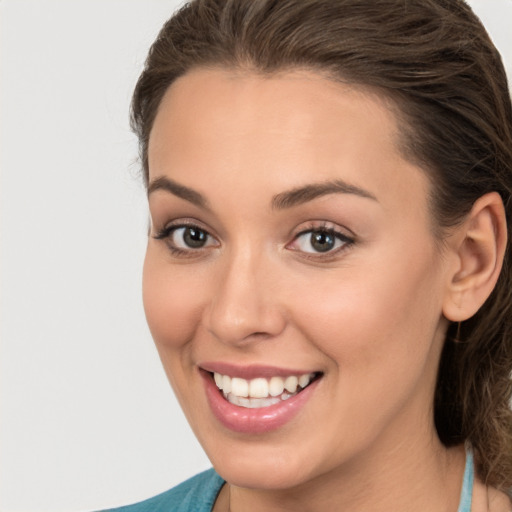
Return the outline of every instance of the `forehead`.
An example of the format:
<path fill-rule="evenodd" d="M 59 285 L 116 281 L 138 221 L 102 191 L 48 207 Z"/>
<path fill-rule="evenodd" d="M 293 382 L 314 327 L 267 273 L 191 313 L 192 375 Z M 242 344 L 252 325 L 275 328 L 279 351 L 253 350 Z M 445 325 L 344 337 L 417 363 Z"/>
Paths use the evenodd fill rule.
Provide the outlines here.
<path fill-rule="evenodd" d="M 187 135 L 216 137 L 220 134 L 234 139 L 244 135 L 276 135 L 282 141 L 296 137 L 324 139 L 330 133 L 335 137 L 343 137 L 344 127 L 354 130 L 363 125 L 366 132 L 380 132 L 379 139 L 392 145 L 399 140 L 399 131 L 395 117 L 390 108 L 390 102 L 381 94 L 366 87 L 335 82 L 319 74 L 304 70 L 297 70 L 266 75 L 236 70 L 199 68 L 193 70 L 176 80 L 166 92 L 159 107 L 150 140 L 153 147 L 157 144 L 155 133 L 163 126 L 172 136 Z M 198 132 L 199 122 L 206 128 Z"/>
<path fill-rule="evenodd" d="M 253 187 L 263 179 L 277 192 L 304 182 L 341 178 L 368 189 L 374 193 L 390 188 L 390 184 L 406 198 L 413 182 L 427 187 L 425 174 L 403 158 L 399 149 L 399 122 L 385 97 L 367 89 L 336 82 L 309 71 L 296 71 L 267 76 L 220 69 L 196 69 L 178 79 L 167 91 L 160 105 L 150 138 L 148 155 L 150 179 L 169 174 L 185 181 L 185 185 L 200 186 L 212 176 L 244 182 Z"/>

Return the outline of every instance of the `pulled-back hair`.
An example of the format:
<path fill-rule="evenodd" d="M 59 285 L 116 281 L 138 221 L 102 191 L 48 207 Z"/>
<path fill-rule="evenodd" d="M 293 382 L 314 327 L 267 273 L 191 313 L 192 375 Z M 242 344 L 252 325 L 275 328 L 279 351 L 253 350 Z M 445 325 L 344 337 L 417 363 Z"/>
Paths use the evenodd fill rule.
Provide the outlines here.
<path fill-rule="evenodd" d="M 495 190 L 502 196 L 506 211 L 509 241 L 512 237 L 512 110 L 505 72 L 499 55 L 481 23 L 463 0 L 195 0 L 185 5 L 165 24 L 152 47 L 134 93 L 132 105 L 132 126 L 139 138 L 141 159 L 146 183 L 148 179 L 148 142 L 154 119 L 163 96 L 172 82 L 193 68 L 204 67 L 234 68 L 264 75 L 300 68 L 318 72 L 333 80 L 376 89 L 391 100 L 401 125 L 401 151 L 405 157 L 421 166 L 429 176 L 432 185 L 430 203 L 440 239 L 466 217 L 478 197 Z M 502 271 L 494 291 L 478 313 L 467 321 L 449 327 L 441 359 L 433 408 L 438 435 L 446 446 L 468 442 L 474 450 L 480 476 L 485 483 L 504 490 L 512 489 L 512 413 L 510 406 L 512 391 L 512 262 L 509 242 Z"/>

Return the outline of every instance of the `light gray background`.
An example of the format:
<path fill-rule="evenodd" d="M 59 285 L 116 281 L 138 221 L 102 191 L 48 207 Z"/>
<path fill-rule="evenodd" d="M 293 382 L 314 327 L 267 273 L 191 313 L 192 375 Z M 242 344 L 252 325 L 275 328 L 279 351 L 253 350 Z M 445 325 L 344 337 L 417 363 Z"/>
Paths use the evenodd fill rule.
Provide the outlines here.
<path fill-rule="evenodd" d="M 0 207 L 1 306 L 0 399 L 0 508 L 1 512 L 84 511 L 131 502 L 155 495 L 208 466 L 208 461 L 195 441 L 171 392 L 145 324 L 141 298 L 141 271 L 147 224 L 145 196 L 138 174 L 136 142 L 128 127 L 128 108 L 131 92 L 152 39 L 179 2 L 171 0 L 0 0 Z M 470 2 L 483 19 L 512 72 L 512 0 L 474 0 Z"/>

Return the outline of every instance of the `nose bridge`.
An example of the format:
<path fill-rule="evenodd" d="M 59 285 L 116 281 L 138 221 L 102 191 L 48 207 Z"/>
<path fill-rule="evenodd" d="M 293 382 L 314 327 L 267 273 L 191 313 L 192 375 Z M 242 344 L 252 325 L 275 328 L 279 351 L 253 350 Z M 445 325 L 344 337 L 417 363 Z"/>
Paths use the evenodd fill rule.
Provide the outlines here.
<path fill-rule="evenodd" d="M 219 263 L 221 267 L 211 301 L 207 317 L 208 328 L 213 335 L 220 340 L 227 343 L 237 343 L 246 341 L 252 338 L 272 337 L 278 334 L 284 327 L 284 321 L 277 305 L 276 296 L 272 289 L 272 262 L 261 247 L 246 239 L 227 251 Z"/>

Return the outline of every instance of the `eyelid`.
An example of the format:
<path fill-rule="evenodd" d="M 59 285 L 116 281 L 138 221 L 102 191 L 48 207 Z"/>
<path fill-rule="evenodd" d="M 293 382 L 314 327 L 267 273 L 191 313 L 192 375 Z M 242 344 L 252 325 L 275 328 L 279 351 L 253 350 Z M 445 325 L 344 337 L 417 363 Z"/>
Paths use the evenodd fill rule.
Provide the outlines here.
<path fill-rule="evenodd" d="M 181 219 L 176 219 L 167 223 L 161 228 L 154 230 L 157 232 L 152 235 L 154 239 L 162 239 L 169 235 L 172 232 L 180 228 L 187 227 L 192 227 L 204 231 L 211 237 L 217 240 L 217 237 L 212 234 L 210 229 L 204 226 L 203 223 L 195 219 L 185 218 L 179 218 Z"/>
<path fill-rule="evenodd" d="M 173 256 L 179 257 L 192 258 L 199 257 L 212 248 L 219 247 L 220 243 L 215 235 L 212 234 L 210 229 L 204 227 L 201 222 L 194 219 L 175 219 L 156 231 L 157 232 L 151 236 L 156 240 L 162 240 L 170 251 Z M 195 228 L 206 233 L 208 239 L 205 245 L 197 248 L 190 247 L 186 248 L 177 246 L 172 237 L 175 232 L 184 228 Z"/>
<path fill-rule="evenodd" d="M 344 252 L 353 246 L 356 242 L 356 235 L 349 229 L 327 221 L 310 221 L 306 226 L 302 225 L 298 231 L 293 236 L 292 241 L 287 244 L 285 248 L 298 252 L 304 257 L 317 260 L 326 259 L 331 259 L 341 252 Z M 306 251 L 292 246 L 297 243 L 299 238 L 314 232 L 325 232 L 333 235 L 337 240 L 342 242 L 342 245 L 324 252 L 318 251 Z"/>
<path fill-rule="evenodd" d="M 356 239 L 357 237 L 355 233 L 350 229 L 345 226 L 330 221 L 320 220 L 312 220 L 301 224 L 292 232 L 291 236 L 295 238 L 305 233 L 313 231 L 322 231 L 331 232 L 339 235 L 343 238 L 350 239 Z"/>

